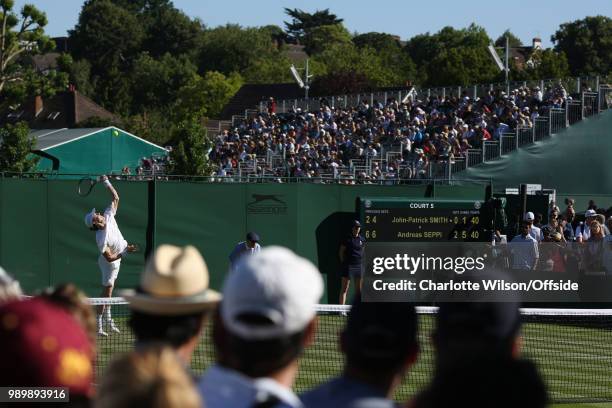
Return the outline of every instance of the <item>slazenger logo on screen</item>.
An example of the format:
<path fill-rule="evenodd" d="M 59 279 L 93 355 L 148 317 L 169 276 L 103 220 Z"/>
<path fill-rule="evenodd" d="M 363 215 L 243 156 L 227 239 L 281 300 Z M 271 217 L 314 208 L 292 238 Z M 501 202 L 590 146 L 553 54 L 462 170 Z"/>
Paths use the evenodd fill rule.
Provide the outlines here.
<path fill-rule="evenodd" d="M 247 204 L 247 214 L 252 214 L 284 215 L 287 211 L 287 206 L 286 202 L 279 198 L 284 196 L 275 194 L 252 194 L 253 201 Z"/>

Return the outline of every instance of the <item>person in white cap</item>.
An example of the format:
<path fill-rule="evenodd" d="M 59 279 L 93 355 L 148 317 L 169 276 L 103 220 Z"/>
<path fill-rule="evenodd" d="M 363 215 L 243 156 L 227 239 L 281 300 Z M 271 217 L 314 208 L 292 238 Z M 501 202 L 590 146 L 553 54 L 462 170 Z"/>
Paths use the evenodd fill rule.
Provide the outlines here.
<path fill-rule="evenodd" d="M 1 266 L 0 269 L 0 304 L 8 302 L 14 300 L 20 299 L 23 294 L 19 282 L 11 277 Z"/>
<path fill-rule="evenodd" d="M 529 225 L 530 230 L 529 231 L 529 235 L 531 235 L 536 241 L 537 242 L 541 242 L 543 237 L 542 233 L 540 228 L 534 225 L 534 223 L 535 217 L 533 212 L 527 212 L 524 217 L 524 221 L 526 221 Z"/>
<path fill-rule="evenodd" d="M 218 362 L 206 371 L 199 384 L 199 388 L 207 408 L 231 407 L 236 408 L 267 407 L 302 407 L 302 403 L 291 389 L 298 371 L 298 359 L 305 348 L 313 343 L 316 329 L 316 314 L 315 307 L 323 294 L 323 282 L 319 271 L 311 262 L 296 255 L 286 248 L 271 246 L 252 256 L 242 258 L 234 272 L 227 277 L 223 290 L 223 298 L 214 322 L 213 338 Z"/>
<path fill-rule="evenodd" d="M 111 194 L 112 200 L 110 205 L 105 209 L 104 213 L 96 212 L 95 208 L 85 215 L 84 220 L 86 225 L 90 230 L 94 231 L 97 245 L 100 252 L 98 259 L 98 263 L 102 276 L 101 282 L 102 286 L 101 297 L 111 297 L 115 281 L 118 275 L 122 258 L 128 254 L 137 250 L 136 246 L 127 242 L 122 235 L 115 218 L 119 204 L 119 195 L 106 176 L 101 176 L 100 179 Z M 98 308 L 98 315 L 97 319 L 98 329 L 98 334 L 102 336 L 107 336 L 103 326 L 103 318 L 106 317 L 106 321 L 109 325 L 112 331 L 119 333 L 119 330 L 112 319 L 110 305 L 103 305 Z"/>
<path fill-rule="evenodd" d="M 590 238 L 591 234 L 590 226 L 592 222 L 596 219 L 597 215 L 596 211 L 592 209 L 588 209 L 585 213 L 585 223 L 581 222 L 576 228 L 575 235 L 576 242 L 580 243 L 585 242 Z"/>

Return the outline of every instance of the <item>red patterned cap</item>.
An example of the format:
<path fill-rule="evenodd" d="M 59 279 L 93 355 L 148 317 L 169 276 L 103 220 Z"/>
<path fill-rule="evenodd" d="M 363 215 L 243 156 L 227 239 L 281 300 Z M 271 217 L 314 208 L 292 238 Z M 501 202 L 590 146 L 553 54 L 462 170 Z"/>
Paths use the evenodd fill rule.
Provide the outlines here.
<path fill-rule="evenodd" d="M 93 348 L 85 331 L 67 311 L 41 298 L 33 298 L 26 300 L 11 302 L 0 306 L 0 359 L 2 366 L 0 373 L 0 386 L 68 387 L 71 395 L 91 395 L 94 376 L 92 363 L 94 356 Z"/>

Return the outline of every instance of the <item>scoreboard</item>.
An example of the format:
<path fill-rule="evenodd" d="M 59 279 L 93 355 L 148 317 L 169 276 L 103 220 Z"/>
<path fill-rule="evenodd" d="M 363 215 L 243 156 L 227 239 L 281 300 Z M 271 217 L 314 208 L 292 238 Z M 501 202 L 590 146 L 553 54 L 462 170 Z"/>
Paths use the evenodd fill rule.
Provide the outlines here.
<path fill-rule="evenodd" d="M 359 203 L 360 216 L 362 224 L 362 233 L 368 242 L 481 242 L 490 241 L 490 234 L 486 231 L 492 220 L 482 211 L 483 201 L 458 200 L 422 199 L 417 200 L 402 198 L 374 198 L 360 198 Z"/>

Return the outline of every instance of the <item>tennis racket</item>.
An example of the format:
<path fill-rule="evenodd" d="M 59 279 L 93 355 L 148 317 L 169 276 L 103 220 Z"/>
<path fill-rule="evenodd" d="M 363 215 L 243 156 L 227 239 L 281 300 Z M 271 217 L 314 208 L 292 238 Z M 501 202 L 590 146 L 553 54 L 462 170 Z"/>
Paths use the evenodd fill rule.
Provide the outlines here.
<path fill-rule="evenodd" d="M 78 195 L 82 197 L 85 197 L 89 195 L 97 183 L 97 179 L 89 177 L 84 177 L 79 180 L 77 190 Z"/>

